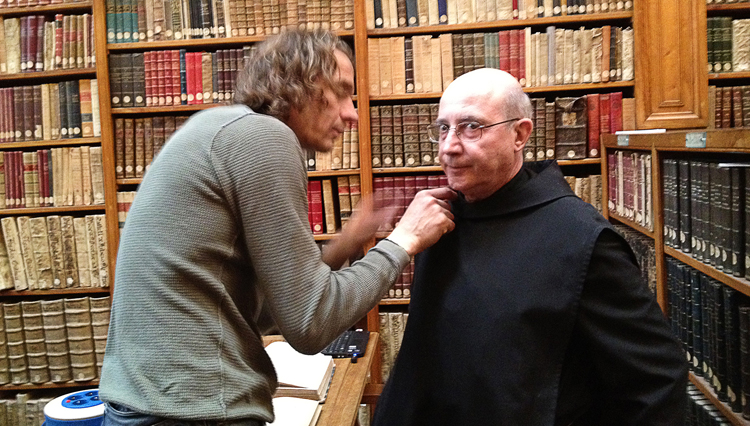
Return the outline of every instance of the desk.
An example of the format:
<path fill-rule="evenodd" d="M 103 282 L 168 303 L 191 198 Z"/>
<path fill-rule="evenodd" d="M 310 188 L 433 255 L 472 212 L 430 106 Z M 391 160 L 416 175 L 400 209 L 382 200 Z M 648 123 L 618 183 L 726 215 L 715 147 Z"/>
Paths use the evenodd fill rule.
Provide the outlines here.
<path fill-rule="evenodd" d="M 358 359 L 358 363 L 351 363 L 350 358 L 334 359 L 336 367 L 328 392 L 326 401 L 323 405 L 317 426 L 352 426 L 356 423 L 359 404 L 361 403 L 370 368 L 377 349 L 378 333 L 370 332 L 365 356 Z M 283 336 L 264 336 L 264 344 L 267 345 L 275 341 L 283 340 Z"/>

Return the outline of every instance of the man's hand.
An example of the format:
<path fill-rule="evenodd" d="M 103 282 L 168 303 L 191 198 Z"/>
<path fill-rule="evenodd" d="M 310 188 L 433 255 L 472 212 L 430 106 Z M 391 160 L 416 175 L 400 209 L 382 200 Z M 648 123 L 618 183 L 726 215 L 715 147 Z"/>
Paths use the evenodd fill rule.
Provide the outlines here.
<path fill-rule="evenodd" d="M 345 261 L 361 250 L 364 245 L 374 237 L 378 229 L 393 222 L 397 210 L 395 206 L 385 204 L 382 194 L 377 193 L 372 196 L 364 196 L 359 202 L 357 210 L 351 217 L 347 224 L 343 227 L 341 236 L 327 243 L 323 250 L 323 261 L 336 271 Z"/>
<path fill-rule="evenodd" d="M 444 234 L 453 230 L 455 226 L 453 221 L 454 217 L 447 202 L 456 199 L 457 195 L 453 190 L 445 187 L 441 188 L 419 191 L 405 212 L 399 223 L 394 230 L 387 238 L 404 248 L 410 256 L 420 252 L 437 242 Z"/>

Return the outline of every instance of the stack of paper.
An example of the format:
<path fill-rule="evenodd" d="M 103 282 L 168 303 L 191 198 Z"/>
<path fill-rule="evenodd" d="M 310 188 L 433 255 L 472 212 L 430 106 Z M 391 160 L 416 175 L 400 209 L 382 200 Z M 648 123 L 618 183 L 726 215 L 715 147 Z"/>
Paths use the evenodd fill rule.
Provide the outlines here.
<path fill-rule="evenodd" d="M 286 342 L 272 342 L 265 348 L 275 368 L 280 385 L 274 397 L 289 397 L 304 398 L 319 401 L 324 399 L 333 374 L 334 364 L 332 357 L 321 354 L 305 355 L 297 351 Z"/>

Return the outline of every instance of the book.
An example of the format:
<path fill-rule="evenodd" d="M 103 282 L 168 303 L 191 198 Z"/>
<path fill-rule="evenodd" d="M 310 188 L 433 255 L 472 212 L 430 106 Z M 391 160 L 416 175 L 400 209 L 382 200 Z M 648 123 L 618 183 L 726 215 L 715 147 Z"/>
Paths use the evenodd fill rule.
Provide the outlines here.
<path fill-rule="evenodd" d="M 322 407 L 317 401 L 307 399 L 288 397 L 274 397 L 272 401 L 275 420 L 267 425 L 272 426 L 313 426 L 317 423 Z"/>
<path fill-rule="evenodd" d="M 278 341 L 270 344 L 265 348 L 266 352 L 274 366 L 279 385 L 274 397 L 292 397 L 310 399 L 316 401 L 323 401 L 332 378 L 334 367 L 333 357 L 318 353 L 314 355 L 306 355 L 296 351 L 288 342 Z"/>

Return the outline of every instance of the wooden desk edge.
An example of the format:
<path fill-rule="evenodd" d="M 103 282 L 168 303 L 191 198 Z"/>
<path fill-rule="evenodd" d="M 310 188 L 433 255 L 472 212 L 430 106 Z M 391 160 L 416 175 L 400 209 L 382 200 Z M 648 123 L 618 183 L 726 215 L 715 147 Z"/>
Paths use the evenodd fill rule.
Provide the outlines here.
<path fill-rule="evenodd" d="M 366 383 L 373 359 L 376 353 L 379 336 L 377 332 L 370 332 L 365 356 L 359 359 L 357 363 L 352 363 L 350 358 L 335 359 L 336 368 L 325 403 L 322 408 L 321 414 L 316 426 L 353 426 L 357 419 L 358 408 L 363 399 Z M 276 341 L 283 341 L 283 336 L 263 336 L 264 346 Z"/>

